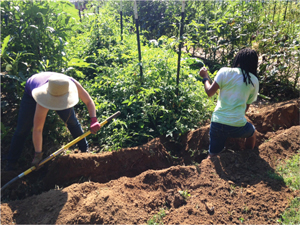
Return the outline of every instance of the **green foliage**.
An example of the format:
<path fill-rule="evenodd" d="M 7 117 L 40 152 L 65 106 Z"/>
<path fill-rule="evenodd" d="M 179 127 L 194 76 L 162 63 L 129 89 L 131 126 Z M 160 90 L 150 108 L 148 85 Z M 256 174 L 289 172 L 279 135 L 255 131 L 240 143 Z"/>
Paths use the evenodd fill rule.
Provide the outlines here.
<path fill-rule="evenodd" d="M 280 101 L 287 99 L 298 97 L 299 87 L 300 68 L 299 59 L 300 41 L 299 37 L 300 27 L 300 6 L 299 2 L 287 1 L 283 3 L 275 1 L 244 1 L 236 0 L 234 1 L 187 1 L 185 10 L 184 33 L 183 37 L 185 49 L 195 55 L 199 50 L 203 52 L 202 57 L 213 61 L 223 66 L 231 66 L 234 55 L 241 49 L 245 47 L 251 47 L 258 51 L 262 58 L 259 68 L 259 75 L 262 94 L 270 96 L 273 101 Z M 165 1 L 146 1 L 138 5 L 139 15 L 141 16 L 140 20 L 147 21 L 145 26 L 151 31 L 144 36 L 156 38 L 151 32 L 153 30 L 155 34 L 164 35 L 171 37 L 176 36 L 178 39 L 181 3 L 175 1 L 173 5 Z M 132 5 L 124 8 L 128 11 L 132 14 Z M 215 68 L 211 67 L 213 73 L 221 67 L 220 66 Z M 162 27 L 166 32 L 159 32 L 158 29 Z M 170 22 L 174 28 L 169 32 Z M 157 10 L 149 10 L 152 7 Z M 156 25 L 157 22 L 163 25 Z M 172 15 L 167 14 L 171 11 Z"/>
<path fill-rule="evenodd" d="M 76 77 L 92 97 L 95 103 L 99 120 L 103 120 L 116 111 L 121 111 L 121 116 L 111 125 L 103 127 L 98 134 L 90 137 L 90 141 L 95 143 L 105 150 L 115 150 L 120 148 L 142 144 L 155 137 L 162 135 L 173 137 L 179 137 L 190 129 L 198 127 L 201 122 L 209 118 L 214 106 L 214 99 L 207 99 L 201 83 L 195 80 L 194 76 L 200 67 L 192 67 L 189 60 L 183 61 L 181 79 L 178 88 L 176 84 L 177 55 L 173 50 L 175 39 L 161 38 L 159 47 L 148 45 L 142 46 L 142 52 L 143 78 L 139 73 L 139 63 L 137 58 L 136 35 L 124 31 L 124 40 L 120 42 L 119 29 L 113 17 L 116 13 L 107 3 L 107 7 L 99 8 L 99 14 L 93 14 L 82 20 L 88 22 L 85 27 L 87 31 L 77 36 L 76 40 L 84 40 L 84 48 L 79 49 L 80 57 L 89 63 L 89 67 L 77 68 L 77 73 L 85 74 L 82 78 Z M 82 117 L 88 117 L 88 112 L 83 103 L 77 106 Z M 69 75 L 76 76 L 72 70 L 68 70 Z"/>
<path fill-rule="evenodd" d="M 187 199 L 191 196 L 188 191 L 189 190 L 180 190 L 179 193 L 180 195 L 186 199 Z"/>
<path fill-rule="evenodd" d="M 283 163 L 277 167 L 276 171 L 283 177 L 283 179 L 287 186 L 294 190 L 300 190 L 300 155 L 296 153 L 292 158 L 287 160 Z M 300 222 L 300 199 L 299 197 L 295 197 L 290 203 L 288 208 L 282 213 L 281 217 L 282 218 L 277 221 L 283 224 L 299 224 Z"/>
<path fill-rule="evenodd" d="M 4 139 L 7 134 L 7 132 L 8 132 L 6 127 L 5 126 L 3 122 L 1 122 L 1 140 L 3 140 L 3 137 Z"/>
<path fill-rule="evenodd" d="M 140 27 L 140 32 L 148 39 L 157 39 L 164 35 L 170 35 L 168 36 L 176 35 L 176 29 L 174 29 L 174 25 L 178 25 L 181 8 L 181 1 L 164 1 L 160 0 L 158 1 L 137 1 L 138 16 Z M 129 23 L 130 21 L 133 27 L 135 24 L 133 9 L 134 1 L 116 1 L 118 2 L 111 1 L 111 5 L 118 11 L 122 8 L 122 14 L 126 16 Z M 132 16 L 132 19 L 129 19 L 129 16 Z"/>
<path fill-rule="evenodd" d="M 300 175 L 299 170 L 300 172 L 300 155 L 298 154 L 297 154 L 292 157 L 292 158 L 288 160 L 283 164 L 279 165 L 276 170 L 283 178 L 287 186 L 294 190 L 300 190 Z"/>
<path fill-rule="evenodd" d="M 270 96 L 272 101 L 281 101 L 286 99 L 295 98 L 299 95 L 300 62 L 299 58 L 300 42 L 299 36 L 300 28 L 300 3 L 291 1 L 282 2 L 272 1 L 244 1 L 237 0 L 233 1 L 186 1 L 185 6 L 184 34 L 183 36 L 185 49 L 195 55 L 199 49 L 203 52 L 202 56 L 223 66 L 231 66 L 234 55 L 241 49 L 245 47 L 251 47 L 258 51 L 262 58 L 259 67 L 259 77 L 261 88 L 261 94 Z M 179 38 L 179 29 L 181 2 L 159 1 L 143 1 L 137 3 L 141 30 L 148 30 L 144 34 L 148 39 L 153 38 L 157 39 L 163 35 Z M 133 16 L 133 2 L 123 3 L 122 11 L 128 16 Z M 215 67 L 211 66 L 212 72 L 218 70 L 220 66 Z M 120 9 L 120 4 L 112 3 L 116 8 Z M 132 24 L 134 27 L 134 19 Z"/>
<path fill-rule="evenodd" d="M 127 63 L 123 62 L 120 68 L 120 62 L 114 62 L 115 67 L 106 66 L 102 66 L 100 72 L 94 77 L 94 81 L 88 80 L 82 80 L 81 82 L 94 99 L 98 113 L 103 114 L 111 113 L 118 110 L 122 113 L 120 117 L 127 124 L 119 124 L 114 133 L 109 134 L 112 138 L 115 134 L 124 133 L 126 129 L 126 135 L 122 134 L 123 142 L 121 146 L 131 146 L 144 143 L 153 138 L 162 135 L 173 137 L 178 137 L 190 129 L 198 127 L 200 122 L 209 118 L 214 106 L 213 99 L 207 99 L 201 83 L 194 78 L 198 71 L 191 70 L 189 63 L 183 62 L 182 74 L 180 83 L 177 90 L 176 85 L 176 69 L 177 55 L 170 49 L 166 46 L 159 48 L 152 48 L 148 46 L 143 46 L 143 55 L 147 55 L 147 61 L 145 60 L 143 64 L 144 75 L 141 84 L 141 79 L 137 60 L 133 55 L 134 50 L 130 48 L 135 40 L 133 36 L 127 36 L 127 42 L 116 46 L 110 53 L 110 55 L 119 55 L 118 59 L 125 57 L 127 58 Z M 97 142 L 106 145 L 103 141 L 101 132 L 108 132 L 104 129 L 100 131 Z M 86 109 L 82 106 L 82 110 L 87 114 Z M 178 96 L 175 94 L 178 89 Z"/>
<path fill-rule="evenodd" d="M 281 216 L 282 219 L 280 219 L 277 221 L 281 224 L 299 224 L 300 222 L 300 199 L 299 197 L 295 197 L 290 203 L 289 207 L 285 210 Z"/>
<path fill-rule="evenodd" d="M 2 1 L 1 6 L 1 23 L 2 31 L 1 36 L 4 37 L 10 36 L 5 55 L 3 55 L 5 61 L 10 64 L 12 59 L 19 56 L 18 63 L 14 65 L 15 71 L 25 71 L 24 76 L 28 77 L 34 73 L 46 70 L 44 69 L 61 72 L 63 64 L 62 56 L 64 55 L 64 49 L 67 39 L 76 29 L 76 9 L 70 2 L 66 1 L 53 2 L 47 1 L 30 1 L 24 0 L 22 1 Z M 20 55 L 20 52 L 28 54 Z M 4 64 L 1 65 L 3 72 L 3 68 Z M 46 64 L 48 68 L 44 68 Z"/>
<path fill-rule="evenodd" d="M 159 212 L 150 219 L 147 222 L 148 225 L 163 225 L 163 217 L 167 216 L 166 215 L 165 210 L 163 209 L 161 209 L 160 212 Z"/>

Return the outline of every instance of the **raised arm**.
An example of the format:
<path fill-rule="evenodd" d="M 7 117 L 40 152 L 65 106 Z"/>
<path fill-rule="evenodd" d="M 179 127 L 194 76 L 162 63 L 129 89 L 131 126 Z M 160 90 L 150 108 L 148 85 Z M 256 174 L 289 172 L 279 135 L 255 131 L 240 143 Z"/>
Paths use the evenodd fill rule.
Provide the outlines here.
<path fill-rule="evenodd" d="M 211 83 L 210 85 L 208 73 L 206 68 L 204 67 L 202 67 L 199 72 L 199 74 L 203 79 L 206 78 L 208 79 L 204 82 L 204 87 L 206 92 L 208 96 L 209 97 L 213 96 L 217 91 L 219 88 L 219 86 L 217 82 L 213 81 L 212 85 Z"/>

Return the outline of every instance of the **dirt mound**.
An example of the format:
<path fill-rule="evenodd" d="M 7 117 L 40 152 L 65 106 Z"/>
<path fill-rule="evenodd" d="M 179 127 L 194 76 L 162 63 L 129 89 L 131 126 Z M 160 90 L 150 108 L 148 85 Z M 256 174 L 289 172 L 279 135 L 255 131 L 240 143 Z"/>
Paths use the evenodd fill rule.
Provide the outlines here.
<path fill-rule="evenodd" d="M 248 114 L 249 119 L 253 122 L 257 130 L 262 133 L 268 132 L 272 132 L 281 129 L 285 129 L 295 125 L 299 125 L 299 111 L 300 99 L 296 99 L 288 101 L 274 104 L 273 105 L 260 108 L 252 107 Z"/>
<path fill-rule="evenodd" d="M 178 143 L 163 137 L 154 139 L 147 144 L 133 148 L 121 149 L 115 152 L 96 154 L 84 153 L 61 156 L 51 161 L 49 165 L 29 175 L 27 179 L 21 179 L 7 188 L 2 194 L 1 215 L 1 224 L 103 224 L 122 224 L 145 223 L 152 218 L 156 218 L 158 223 L 170 224 L 245 223 L 249 224 L 268 223 L 275 223 L 288 204 L 290 199 L 299 193 L 293 191 L 286 187 L 282 180 L 274 179 L 271 175 L 280 160 L 288 158 L 295 154 L 299 154 L 300 137 L 299 112 L 299 99 L 278 104 L 252 108 L 247 118 L 256 125 L 258 133 L 258 149 L 251 151 L 243 149 L 244 139 L 230 139 L 226 145 L 228 150 L 211 160 L 206 159 L 208 146 L 208 137 L 209 125 L 187 133 Z M 1 172 L 1 178 L 2 186 L 17 174 Z M 169 152 L 175 152 L 176 157 L 170 155 Z M 41 189 L 43 193 L 34 192 Z M 286 119 L 275 119 L 279 116 Z M 161 211 L 164 215 L 160 216 Z"/>
<path fill-rule="evenodd" d="M 53 187 L 57 185 L 65 184 L 67 180 L 72 183 L 78 181 L 79 178 L 91 181 L 103 183 L 122 177 L 122 176 L 133 177 L 149 169 L 162 169 L 171 166 L 171 161 L 170 157 L 159 138 L 157 138 L 144 145 L 132 148 L 122 149 L 116 152 L 111 152 L 100 154 L 87 154 L 89 153 L 73 154 L 60 157 L 52 163 L 44 180 L 47 187 Z"/>

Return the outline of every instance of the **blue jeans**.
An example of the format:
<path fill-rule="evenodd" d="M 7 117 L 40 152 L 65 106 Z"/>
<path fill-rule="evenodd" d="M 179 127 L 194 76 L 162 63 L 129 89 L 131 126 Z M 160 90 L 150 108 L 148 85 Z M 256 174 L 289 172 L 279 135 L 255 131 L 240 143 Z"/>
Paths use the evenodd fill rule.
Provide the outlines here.
<path fill-rule="evenodd" d="M 225 145 L 227 138 L 247 138 L 251 137 L 254 133 L 255 132 L 255 128 L 251 123 L 247 122 L 245 126 L 241 127 L 236 127 L 223 124 L 214 122 L 211 122 L 209 134 L 210 136 L 209 154 L 216 154 L 220 153 L 223 149 Z"/>
<path fill-rule="evenodd" d="M 24 145 L 26 139 L 31 132 L 33 125 L 34 114 L 35 114 L 36 103 L 32 96 L 31 96 L 25 92 L 21 101 L 18 118 L 17 126 L 12 139 L 11 144 L 7 158 L 8 162 L 14 163 L 18 160 L 21 155 Z M 74 138 L 76 138 L 84 133 L 79 122 L 76 117 L 73 107 L 65 110 L 56 111 L 62 120 L 66 123 L 69 130 Z M 88 148 L 88 144 L 85 138 L 77 143 L 79 148 L 82 152 L 86 152 Z"/>

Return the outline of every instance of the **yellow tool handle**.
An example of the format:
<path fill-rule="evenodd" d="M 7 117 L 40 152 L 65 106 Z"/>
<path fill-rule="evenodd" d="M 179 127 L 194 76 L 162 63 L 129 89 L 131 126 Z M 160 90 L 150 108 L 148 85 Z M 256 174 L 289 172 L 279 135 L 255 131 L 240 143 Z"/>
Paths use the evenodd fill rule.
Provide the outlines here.
<path fill-rule="evenodd" d="M 44 164 L 61 153 L 62 152 L 70 147 L 90 134 L 91 134 L 91 131 L 88 131 L 75 139 L 58 150 L 39 163 L 38 167 Z M 32 167 L 20 174 L 13 179 L 11 180 L 2 187 L 1 190 L 2 191 L 8 186 L 20 178 L 28 174 L 33 171 L 37 168 L 36 166 L 32 166 Z M 99 124 L 102 126 L 109 122 L 114 118 L 120 115 L 122 113 L 119 111 L 117 112 L 108 118 L 104 121 Z"/>
<path fill-rule="evenodd" d="M 90 130 L 75 139 L 64 146 L 58 150 L 53 153 L 49 156 L 40 162 L 38 166 L 41 166 L 55 157 L 65 150 L 67 149 L 81 140 L 86 137 L 90 134 L 91 134 L 91 132 Z M 100 123 L 101 127 L 108 123 L 109 122 L 114 118 L 120 115 L 120 111 L 117 112 L 108 118 L 104 121 Z M 20 178 L 27 175 L 28 174 L 36 169 L 36 166 L 33 166 L 27 170 L 19 175 L 18 177 Z"/>
<path fill-rule="evenodd" d="M 58 150 L 53 153 L 45 159 L 44 160 L 40 162 L 38 166 L 41 166 L 52 159 L 53 158 L 60 154 L 63 151 L 67 149 L 84 138 L 90 134 L 91 134 L 91 131 L 88 131 L 67 144 Z M 27 170 L 19 175 L 19 179 L 20 178 L 24 176 L 25 176 L 31 172 L 36 169 L 36 166 L 33 166 Z M 105 124 L 106 121 L 102 122 Z"/>

